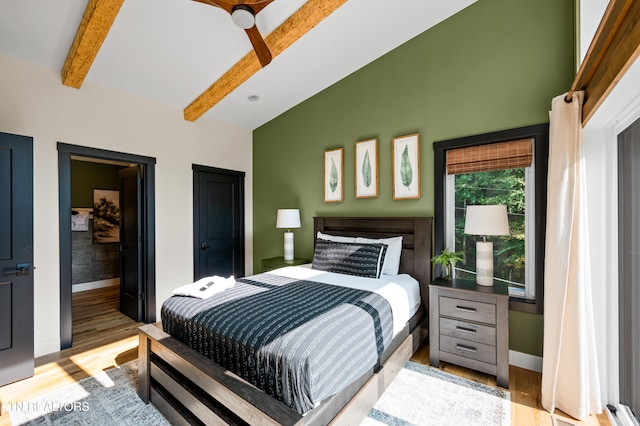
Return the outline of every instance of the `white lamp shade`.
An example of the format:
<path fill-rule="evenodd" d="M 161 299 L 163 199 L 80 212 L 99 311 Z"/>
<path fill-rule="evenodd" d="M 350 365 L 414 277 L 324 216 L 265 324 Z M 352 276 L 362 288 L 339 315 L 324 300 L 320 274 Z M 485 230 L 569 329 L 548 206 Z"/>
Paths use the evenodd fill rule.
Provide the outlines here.
<path fill-rule="evenodd" d="M 276 228 L 283 228 L 288 229 L 301 227 L 299 209 L 278 209 L 277 214 Z"/>
<path fill-rule="evenodd" d="M 463 233 L 472 235 L 493 236 L 503 236 L 510 235 L 508 221 L 506 205 L 470 205 L 466 207 L 465 229 Z"/>

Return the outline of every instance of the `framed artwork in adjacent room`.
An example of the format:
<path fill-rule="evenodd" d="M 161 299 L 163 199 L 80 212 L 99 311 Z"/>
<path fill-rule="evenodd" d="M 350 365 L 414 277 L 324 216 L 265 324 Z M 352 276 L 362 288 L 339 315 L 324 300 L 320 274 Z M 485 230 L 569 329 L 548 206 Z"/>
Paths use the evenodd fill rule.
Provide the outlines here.
<path fill-rule="evenodd" d="M 116 243 L 120 241 L 120 208 L 119 191 L 115 190 L 93 189 L 93 215 L 94 219 L 93 228 L 93 243 Z"/>

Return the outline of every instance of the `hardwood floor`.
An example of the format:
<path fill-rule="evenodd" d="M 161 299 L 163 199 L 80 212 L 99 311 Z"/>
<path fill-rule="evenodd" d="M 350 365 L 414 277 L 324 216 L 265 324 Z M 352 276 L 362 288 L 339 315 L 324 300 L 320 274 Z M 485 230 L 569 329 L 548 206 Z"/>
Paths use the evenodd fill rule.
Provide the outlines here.
<path fill-rule="evenodd" d="M 139 324 L 118 312 L 118 288 L 106 288 L 73 294 L 73 336 L 74 344 L 72 348 L 36 359 L 36 365 L 34 377 L 0 388 L 0 401 L 9 402 L 18 402 L 28 400 L 137 358 L 137 328 Z M 610 424 L 605 414 L 591 417 L 585 421 L 579 422 L 559 412 L 552 415 L 543 409 L 540 403 L 541 374 L 510 365 L 511 424 L 518 426 L 555 426 L 554 417 L 575 425 L 590 426 Z M 443 362 L 441 362 L 441 370 L 491 386 L 496 386 L 495 377 Z M 429 365 L 429 347 L 423 344 L 411 359 L 416 362 Z M 0 426 L 10 426 L 9 414 L 4 413 L 0 417 Z"/>
<path fill-rule="evenodd" d="M 73 347 L 65 350 L 35 359 L 35 373 L 33 377 L 0 388 L 0 401 L 5 403 L 26 401 L 36 397 L 137 358 L 137 327 L 142 324 L 130 319 L 118 311 L 119 301 L 119 290 L 117 286 L 81 292 L 73 294 Z M 3 412 L 0 418 L 0 426 L 11 425 L 9 415 Z"/>
<path fill-rule="evenodd" d="M 584 421 L 579 421 L 565 414 L 558 410 L 552 415 L 543 408 L 541 402 L 541 373 L 509 365 L 509 389 L 511 404 L 511 424 L 517 426 L 556 426 L 555 418 L 563 421 L 570 425 L 590 426 L 603 425 L 611 425 L 605 413 L 596 416 L 592 415 Z M 495 376 L 492 376 L 462 367 L 440 361 L 440 370 L 493 387 L 497 387 Z M 428 345 L 422 345 L 410 360 L 429 365 L 429 349 Z"/>

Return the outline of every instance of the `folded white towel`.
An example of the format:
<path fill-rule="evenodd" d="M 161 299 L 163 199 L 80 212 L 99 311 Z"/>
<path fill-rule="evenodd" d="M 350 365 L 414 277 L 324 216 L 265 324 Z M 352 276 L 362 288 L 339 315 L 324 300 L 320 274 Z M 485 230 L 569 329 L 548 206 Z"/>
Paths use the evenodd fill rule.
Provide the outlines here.
<path fill-rule="evenodd" d="M 216 276 L 212 276 L 203 278 L 191 284 L 184 285 L 173 290 L 171 294 L 183 296 L 188 296 L 205 299 L 234 286 L 235 282 L 234 275 L 227 278 Z"/>

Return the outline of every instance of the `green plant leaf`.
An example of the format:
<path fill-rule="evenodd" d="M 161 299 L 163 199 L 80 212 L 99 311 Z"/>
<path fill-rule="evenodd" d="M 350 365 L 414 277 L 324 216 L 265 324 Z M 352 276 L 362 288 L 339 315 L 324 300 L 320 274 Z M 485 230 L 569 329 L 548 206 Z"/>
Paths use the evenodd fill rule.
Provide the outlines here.
<path fill-rule="evenodd" d="M 337 187 L 338 183 L 338 172 L 333 157 L 331 160 L 330 180 L 329 183 L 332 194 L 334 193 Z"/>
<path fill-rule="evenodd" d="M 448 248 L 444 248 L 440 254 L 436 256 L 432 257 L 431 261 L 435 264 L 450 264 L 455 267 L 456 263 L 463 261 L 462 254 L 463 256 L 463 252 L 451 252 Z"/>
<path fill-rule="evenodd" d="M 365 154 L 362 167 L 362 172 L 364 186 L 368 188 L 371 184 L 372 180 L 372 170 L 368 151 L 366 151 Z"/>
<path fill-rule="evenodd" d="M 405 187 L 409 188 L 412 182 L 413 176 L 413 172 L 411 163 L 409 158 L 408 147 L 406 144 L 401 157 L 401 167 L 400 171 L 402 183 Z"/>

